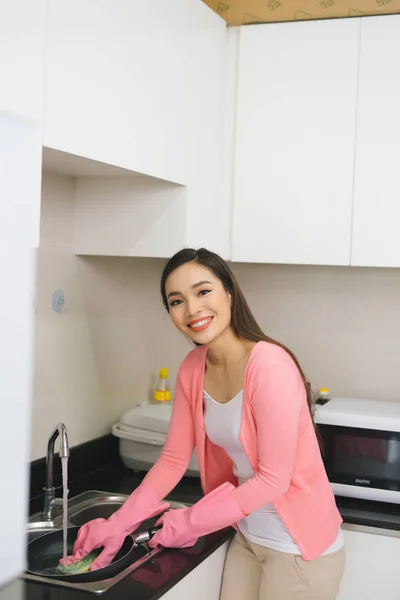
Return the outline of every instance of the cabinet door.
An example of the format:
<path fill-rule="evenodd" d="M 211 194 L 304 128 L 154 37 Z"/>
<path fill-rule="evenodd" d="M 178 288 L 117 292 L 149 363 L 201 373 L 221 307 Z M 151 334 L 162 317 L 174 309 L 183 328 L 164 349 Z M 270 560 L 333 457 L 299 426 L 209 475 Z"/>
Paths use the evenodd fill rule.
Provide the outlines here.
<path fill-rule="evenodd" d="M 190 64 L 190 48 L 199 32 L 196 27 L 199 10 L 210 10 L 197 0 L 97 0 L 63 2 L 59 0 L 49 0 L 49 15 L 46 70 L 45 121 L 44 146 L 174 182 L 187 183 L 186 144 L 187 113 L 186 108 L 190 90 L 185 75 L 196 66 Z"/>
<path fill-rule="evenodd" d="M 186 600 L 189 598 L 192 600 L 219 600 L 223 569 L 227 552 L 229 546 L 229 542 L 227 542 L 219 548 L 185 577 L 174 586 L 171 590 L 161 597 L 161 600 Z"/>
<path fill-rule="evenodd" d="M 351 219 L 352 206 L 359 30 L 359 19 L 335 20 L 248 26 L 240 30 L 235 180 L 233 218 L 233 260 L 248 262 L 348 265 L 350 261 Z"/>
<path fill-rule="evenodd" d="M 25 565 L 25 525 L 27 517 L 29 441 L 33 346 L 35 251 L 33 247 L 38 245 L 40 205 L 44 56 L 45 0 L 13 0 L 2 12 L 0 23 L 0 79 L 1 83 L 0 104 L 0 263 L 1 283 L 0 306 L 0 485 L 0 588 L 23 570 Z"/>
<path fill-rule="evenodd" d="M 392 15 L 370 18 L 362 18 L 361 23 L 359 89 L 358 99 L 353 230 L 351 264 L 361 266 L 400 267 L 400 238 L 398 227 L 400 220 L 400 176 L 399 167 L 400 145 L 400 15 Z"/>
<path fill-rule="evenodd" d="M 45 123 L 44 146 L 174 182 L 186 184 L 188 179 L 187 137 L 192 125 L 187 109 L 192 93 L 190 78 L 203 78 L 202 63 L 192 62 L 191 47 L 197 44 L 198 36 L 207 35 L 203 14 L 213 12 L 198 0 L 105 0 L 71 1 L 49 0 L 49 15 L 46 68 Z M 215 20 L 222 23 L 222 19 L 214 15 Z M 190 143 L 195 146 L 196 140 L 191 138 Z M 207 103 L 207 88 L 204 92 Z"/>
<path fill-rule="evenodd" d="M 348 525 L 343 525 L 346 553 L 346 565 L 338 600 L 375 600 L 379 599 L 386 600 L 398 600 L 400 596 L 400 538 L 386 535 L 384 531 L 379 535 L 366 532 L 373 529 Z"/>

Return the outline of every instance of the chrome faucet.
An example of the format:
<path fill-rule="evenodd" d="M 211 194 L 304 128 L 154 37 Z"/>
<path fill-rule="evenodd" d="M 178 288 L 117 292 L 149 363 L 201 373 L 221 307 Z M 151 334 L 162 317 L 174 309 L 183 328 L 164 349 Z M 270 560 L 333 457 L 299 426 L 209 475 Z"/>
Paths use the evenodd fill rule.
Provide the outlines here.
<path fill-rule="evenodd" d="M 48 440 L 46 463 L 46 478 L 44 490 L 44 507 L 41 516 L 43 520 L 50 521 L 53 519 L 53 509 L 62 506 L 62 499 L 55 498 L 55 489 L 53 483 L 54 448 L 57 437 L 61 438 L 60 439 L 59 457 L 69 457 L 70 453 L 67 434 L 67 429 L 63 423 L 59 423 Z"/>

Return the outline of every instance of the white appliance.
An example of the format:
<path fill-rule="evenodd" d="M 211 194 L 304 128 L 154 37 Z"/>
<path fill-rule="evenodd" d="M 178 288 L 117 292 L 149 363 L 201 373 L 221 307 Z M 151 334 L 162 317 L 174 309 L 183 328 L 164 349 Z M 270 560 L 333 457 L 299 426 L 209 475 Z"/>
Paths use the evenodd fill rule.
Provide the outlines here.
<path fill-rule="evenodd" d="M 395 503 L 400 503 L 400 403 L 340 397 L 334 397 L 323 405 L 317 405 L 315 419 L 323 441 L 323 457 L 327 473 L 333 490 L 336 495 Z"/>
<path fill-rule="evenodd" d="M 159 405 L 152 404 L 135 407 L 124 414 L 119 423 L 115 424 L 112 428 L 113 435 L 119 438 L 119 452 L 124 465 L 134 470 L 148 471 L 159 458 L 165 442 L 172 412 L 172 405 Z M 185 475 L 195 477 L 200 477 L 196 454 L 194 452 Z"/>

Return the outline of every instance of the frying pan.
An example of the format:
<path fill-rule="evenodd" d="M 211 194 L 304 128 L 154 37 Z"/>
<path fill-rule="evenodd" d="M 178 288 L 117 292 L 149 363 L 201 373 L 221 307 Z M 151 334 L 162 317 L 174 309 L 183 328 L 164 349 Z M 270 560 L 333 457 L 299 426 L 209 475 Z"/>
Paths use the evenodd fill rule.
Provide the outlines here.
<path fill-rule="evenodd" d="M 119 573 L 125 568 L 147 554 L 148 550 L 141 545 L 149 540 L 161 527 L 157 527 L 145 532 L 126 537 L 120 550 L 108 566 L 81 574 L 69 574 L 57 573 L 56 568 L 63 555 L 63 531 L 59 530 L 48 534 L 31 541 L 28 545 L 27 572 L 34 575 L 49 577 L 60 581 L 77 582 L 87 582 L 103 580 L 113 577 Z M 80 527 L 72 527 L 67 529 L 67 554 L 71 556 Z"/>

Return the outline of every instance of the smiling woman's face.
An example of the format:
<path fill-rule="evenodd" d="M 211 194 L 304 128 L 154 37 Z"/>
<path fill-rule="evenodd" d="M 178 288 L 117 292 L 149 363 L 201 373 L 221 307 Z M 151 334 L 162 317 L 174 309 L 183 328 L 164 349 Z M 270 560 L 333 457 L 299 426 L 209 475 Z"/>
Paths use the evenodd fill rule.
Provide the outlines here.
<path fill-rule="evenodd" d="M 231 318 L 231 296 L 224 288 L 220 280 L 207 268 L 195 262 L 190 262 L 181 266 L 171 273 L 166 281 L 165 290 L 168 302 L 169 312 L 174 325 L 194 342 L 201 344 L 209 344 L 222 334 L 230 326 Z"/>

